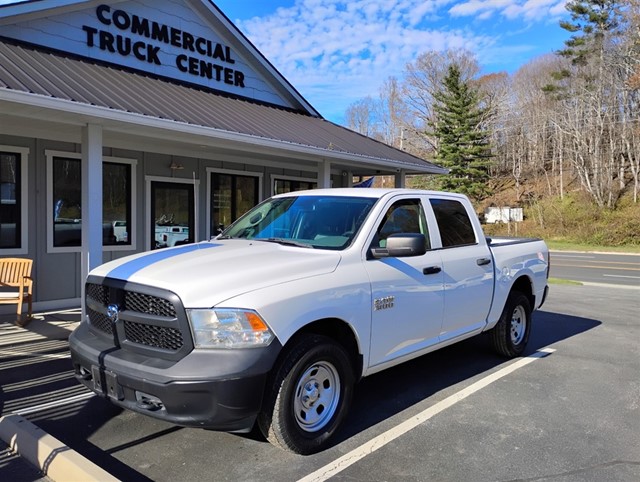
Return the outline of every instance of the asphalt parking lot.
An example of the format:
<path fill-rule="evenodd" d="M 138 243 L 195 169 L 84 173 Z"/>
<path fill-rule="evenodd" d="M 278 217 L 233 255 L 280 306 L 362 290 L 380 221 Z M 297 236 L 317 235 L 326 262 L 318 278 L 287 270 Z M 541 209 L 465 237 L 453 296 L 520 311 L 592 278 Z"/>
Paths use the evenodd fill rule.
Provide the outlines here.
<path fill-rule="evenodd" d="M 29 404 L 42 404 L 48 393 L 59 393 L 59 400 L 80 394 L 72 379 L 65 381 L 66 359 L 58 357 L 44 363 L 19 366 L 7 362 L 23 360 L 15 353 L 28 350 L 28 341 L 10 350 L 0 346 L 3 414 L 12 408 L 28 412 L 25 417 L 121 480 L 327 480 L 392 480 L 511 481 L 520 480 L 589 481 L 640 481 L 640 318 L 640 289 L 555 285 L 543 309 L 534 315 L 534 328 L 525 359 L 511 361 L 494 356 L 484 336 L 477 337 L 363 380 L 358 387 L 351 414 L 336 445 L 322 453 L 305 457 L 285 453 L 266 443 L 258 434 L 238 435 L 181 428 L 121 410 L 95 397 L 28 413 Z M 14 389 L 18 379 L 30 376 L 36 365 L 41 395 Z M 12 472 L 0 462 L 0 480 L 17 480 Z M 59 345 L 52 354 L 65 354 Z M 47 386 L 49 376 L 56 386 Z"/>

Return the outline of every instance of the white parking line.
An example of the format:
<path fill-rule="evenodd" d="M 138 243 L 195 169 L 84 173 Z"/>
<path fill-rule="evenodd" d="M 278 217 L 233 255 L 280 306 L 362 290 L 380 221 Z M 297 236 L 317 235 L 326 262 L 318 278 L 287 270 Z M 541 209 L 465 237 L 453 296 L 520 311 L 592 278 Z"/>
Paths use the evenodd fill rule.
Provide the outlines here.
<path fill-rule="evenodd" d="M 392 441 L 420 425 L 431 418 L 498 380 L 529 364 L 554 352 L 553 348 L 544 348 L 525 358 L 522 358 L 476 382 L 430 407 L 408 420 L 385 432 L 350 452 L 299 480 L 298 482 L 319 482 L 324 481 L 346 469 L 368 455 L 373 453 Z"/>
<path fill-rule="evenodd" d="M 615 275 L 603 274 L 604 277 L 621 278 L 640 279 L 640 276 L 631 276 L 619 275 Z"/>

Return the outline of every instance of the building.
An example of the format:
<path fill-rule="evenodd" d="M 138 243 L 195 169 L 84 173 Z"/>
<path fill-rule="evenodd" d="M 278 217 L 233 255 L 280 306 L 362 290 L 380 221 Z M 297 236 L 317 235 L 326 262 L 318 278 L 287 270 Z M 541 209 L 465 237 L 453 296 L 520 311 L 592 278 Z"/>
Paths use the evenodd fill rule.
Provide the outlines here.
<path fill-rule="evenodd" d="M 84 276 L 90 268 L 120 256 L 176 244 L 207 239 L 258 202 L 275 193 L 307 188 L 349 186 L 354 176 L 393 175 L 401 187 L 407 174 L 444 172 L 441 168 L 327 121 L 289 83 L 213 3 L 207 0 L 155 0 L 105 1 L 43 0 L 0 6 L 0 255 L 34 258 L 35 299 L 37 309 L 65 307 L 80 301 Z"/>

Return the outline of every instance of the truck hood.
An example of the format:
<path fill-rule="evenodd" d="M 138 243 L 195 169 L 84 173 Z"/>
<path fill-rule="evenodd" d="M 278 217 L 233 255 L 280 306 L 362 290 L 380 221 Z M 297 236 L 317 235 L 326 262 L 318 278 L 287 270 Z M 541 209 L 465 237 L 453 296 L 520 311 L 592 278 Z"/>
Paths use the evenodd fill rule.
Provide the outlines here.
<path fill-rule="evenodd" d="M 90 275 L 99 277 L 117 279 L 170 290 L 178 295 L 186 308 L 208 308 L 235 296 L 258 289 L 300 279 L 329 273 L 335 270 L 341 258 L 338 252 L 280 245 L 276 243 L 253 240 L 230 239 L 192 244 L 137 254 L 109 262 L 92 270 Z"/>

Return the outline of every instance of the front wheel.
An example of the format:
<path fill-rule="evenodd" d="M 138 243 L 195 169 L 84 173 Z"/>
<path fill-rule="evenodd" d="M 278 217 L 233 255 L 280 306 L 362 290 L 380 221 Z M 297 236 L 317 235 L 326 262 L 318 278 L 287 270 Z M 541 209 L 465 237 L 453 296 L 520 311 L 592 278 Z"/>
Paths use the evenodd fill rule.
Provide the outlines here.
<path fill-rule="evenodd" d="M 509 294 L 502 314 L 497 324 L 490 332 L 493 346 L 496 351 L 501 355 L 512 358 L 521 355 L 524 351 L 529 338 L 531 327 L 531 307 L 529 299 L 522 293 L 515 291 Z"/>
<path fill-rule="evenodd" d="M 304 335 L 297 339 L 276 367 L 265 397 L 262 410 L 258 417 L 258 424 L 264 436 L 272 443 L 280 448 L 300 454 L 310 454 L 322 450 L 330 443 L 330 439 L 337 430 L 346 415 L 351 401 L 354 382 L 354 375 L 349 356 L 343 347 L 329 338 L 318 335 Z"/>

